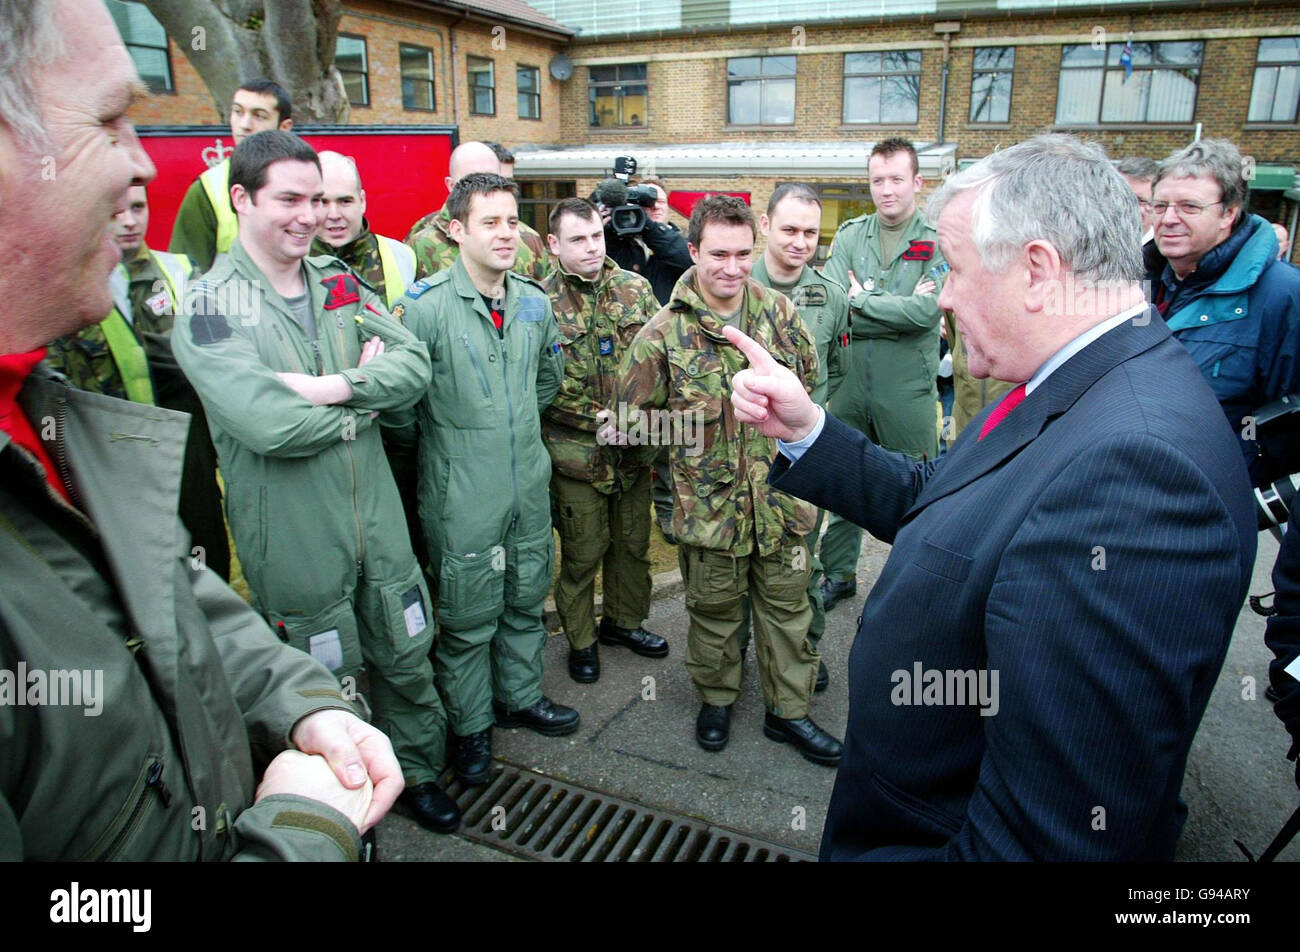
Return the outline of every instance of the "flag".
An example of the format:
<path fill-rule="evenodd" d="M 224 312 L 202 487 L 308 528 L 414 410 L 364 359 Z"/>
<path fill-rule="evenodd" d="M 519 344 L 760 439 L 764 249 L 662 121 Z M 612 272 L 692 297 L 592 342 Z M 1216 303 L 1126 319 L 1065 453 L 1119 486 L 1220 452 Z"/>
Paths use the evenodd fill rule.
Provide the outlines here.
<path fill-rule="evenodd" d="M 1133 48 L 1131 38 L 1123 46 L 1120 57 L 1120 63 L 1124 68 L 1124 78 L 1123 83 L 1127 83 L 1132 74 L 1133 64 Z"/>

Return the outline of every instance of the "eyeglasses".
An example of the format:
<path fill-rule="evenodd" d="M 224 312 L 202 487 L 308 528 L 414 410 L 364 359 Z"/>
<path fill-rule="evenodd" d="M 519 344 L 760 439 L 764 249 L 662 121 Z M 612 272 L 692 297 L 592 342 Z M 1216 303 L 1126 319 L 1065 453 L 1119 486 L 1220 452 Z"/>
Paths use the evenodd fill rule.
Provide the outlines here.
<path fill-rule="evenodd" d="M 1221 201 L 1202 204 L 1192 202 L 1180 202 L 1174 203 L 1155 201 L 1150 204 L 1151 210 L 1159 217 L 1163 217 L 1167 209 L 1174 207 L 1176 215 L 1183 219 L 1192 218 L 1200 215 L 1206 208 L 1222 203 Z"/>

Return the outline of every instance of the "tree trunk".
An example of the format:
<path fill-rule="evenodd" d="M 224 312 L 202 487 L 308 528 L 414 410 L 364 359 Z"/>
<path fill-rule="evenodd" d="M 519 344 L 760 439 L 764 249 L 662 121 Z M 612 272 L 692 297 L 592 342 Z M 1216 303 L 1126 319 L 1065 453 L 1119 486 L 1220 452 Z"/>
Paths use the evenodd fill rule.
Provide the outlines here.
<path fill-rule="evenodd" d="M 340 73 L 333 65 L 342 0 L 276 0 L 267 4 L 257 0 L 136 0 L 148 8 L 197 71 L 212 95 L 218 120 L 226 121 L 234 92 L 248 79 L 265 76 L 284 86 L 292 98 L 294 122 L 347 123 L 350 108 Z"/>

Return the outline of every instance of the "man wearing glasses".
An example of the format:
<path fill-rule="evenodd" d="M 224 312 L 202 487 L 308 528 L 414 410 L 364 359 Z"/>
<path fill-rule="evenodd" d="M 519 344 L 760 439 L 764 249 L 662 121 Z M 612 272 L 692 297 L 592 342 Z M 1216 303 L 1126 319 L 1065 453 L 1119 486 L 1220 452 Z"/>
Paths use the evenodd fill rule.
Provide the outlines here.
<path fill-rule="evenodd" d="M 1278 240 L 1270 224 L 1259 216 L 1245 213 L 1246 183 L 1240 151 L 1227 140 L 1203 139 L 1161 161 L 1152 199 L 1155 239 L 1143 249 L 1151 300 L 1172 331 L 1193 356 L 1238 435 L 1252 478 L 1257 485 L 1270 478 L 1255 442 L 1254 412 L 1263 405 L 1300 389 L 1300 272 L 1277 261 Z"/>

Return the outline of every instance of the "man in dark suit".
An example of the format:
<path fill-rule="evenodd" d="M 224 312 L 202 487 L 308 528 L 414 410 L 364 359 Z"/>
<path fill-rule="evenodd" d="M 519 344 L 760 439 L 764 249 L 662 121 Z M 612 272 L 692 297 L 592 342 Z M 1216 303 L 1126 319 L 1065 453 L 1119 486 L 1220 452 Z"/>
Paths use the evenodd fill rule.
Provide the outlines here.
<path fill-rule="evenodd" d="M 771 479 L 775 486 L 840 513 L 894 547 L 863 612 L 849 667 L 850 708 L 845 747 L 823 834 L 822 859 L 1171 859 L 1185 813 L 1178 796 L 1190 746 L 1222 662 L 1253 566 L 1256 532 L 1242 454 L 1195 362 L 1142 302 L 1138 203 L 1100 149 L 1068 136 L 1043 136 L 995 154 L 951 178 L 929 203 L 950 272 L 938 304 L 954 311 L 975 376 L 1027 382 L 975 418 L 943 460 L 918 463 L 879 448 L 811 403 L 792 376 L 743 335 L 726 331 L 751 362 L 733 381 L 736 416 L 783 442 Z"/>

